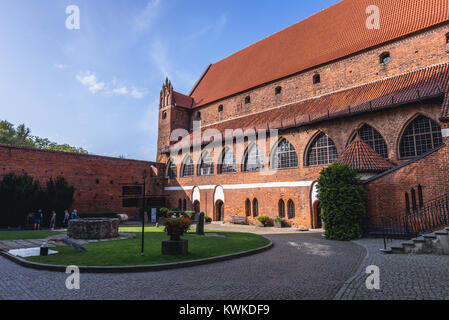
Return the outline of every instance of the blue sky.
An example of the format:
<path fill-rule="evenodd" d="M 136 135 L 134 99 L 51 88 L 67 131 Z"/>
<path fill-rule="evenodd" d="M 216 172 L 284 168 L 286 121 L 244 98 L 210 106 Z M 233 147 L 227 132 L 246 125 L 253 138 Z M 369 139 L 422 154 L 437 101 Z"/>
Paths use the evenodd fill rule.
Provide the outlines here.
<path fill-rule="evenodd" d="M 209 64 L 218 61 L 247 46 L 338 2 L 329 0 L 302 1 L 296 0 L 231 0 L 225 1 L 183 0 L 2 0 L 0 4 L 0 119 L 9 121 L 15 124 L 24 123 L 31 128 L 34 135 L 48 138 L 59 143 L 66 143 L 87 149 L 90 153 L 111 156 L 124 155 L 128 158 L 154 161 L 156 156 L 159 93 L 164 80 L 167 75 L 177 91 L 187 94 Z M 80 30 L 68 30 L 64 24 L 68 16 L 65 12 L 68 5 L 77 5 L 80 10 Z"/>

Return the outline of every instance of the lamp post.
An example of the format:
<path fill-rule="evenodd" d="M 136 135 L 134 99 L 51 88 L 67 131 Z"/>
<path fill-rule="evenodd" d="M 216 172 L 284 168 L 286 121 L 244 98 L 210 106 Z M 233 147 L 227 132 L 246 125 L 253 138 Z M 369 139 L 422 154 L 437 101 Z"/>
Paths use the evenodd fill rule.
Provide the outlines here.
<path fill-rule="evenodd" d="M 144 256 L 144 246 L 145 226 L 145 221 L 146 203 L 145 199 L 146 193 L 146 189 L 145 191 L 147 173 L 145 168 L 145 170 L 143 172 L 143 179 L 142 204 L 143 208 L 142 217 L 142 237 L 141 252 L 141 256 Z"/>

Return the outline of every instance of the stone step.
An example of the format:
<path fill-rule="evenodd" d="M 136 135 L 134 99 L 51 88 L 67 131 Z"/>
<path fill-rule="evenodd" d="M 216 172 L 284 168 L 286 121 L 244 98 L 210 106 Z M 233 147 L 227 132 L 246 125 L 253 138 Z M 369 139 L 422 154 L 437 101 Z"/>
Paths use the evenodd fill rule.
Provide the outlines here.
<path fill-rule="evenodd" d="M 391 249 L 393 253 L 404 253 L 405 251 L 404 252 L 404 247 L 400 246 L 391 246 Z"/>
<path fill-rule="evenodd" d="M 404 247 L 415 247 L 415 243 L 413 242 L 403 242 L 402 245 Z"/>
<path fill-rule="evenodd" d="M 381 251 L 380 249 L 381 253 L 386 254 L 390 254 L 394 252 L 390 249 L 381 249 Z"/>
<path fill-rule="evenodd" d="M 442 231 L 444 230 L 435 232 L 435 235 L 438 236 L 449 236 L 449 232 L 447 231 Z"/>
<path fill-rule="evenodd" d="M 413 242 L 416 243 L 425 243 L 425 239 L 421 237 L 419 238 L 413 239 Z"/>
<path fill-rule="evenodd" d="M 425 240 L 426 239 L 434 240 L 436 239 L 436 235 L 434 234 L 428 234 L 423 236 Z"/>

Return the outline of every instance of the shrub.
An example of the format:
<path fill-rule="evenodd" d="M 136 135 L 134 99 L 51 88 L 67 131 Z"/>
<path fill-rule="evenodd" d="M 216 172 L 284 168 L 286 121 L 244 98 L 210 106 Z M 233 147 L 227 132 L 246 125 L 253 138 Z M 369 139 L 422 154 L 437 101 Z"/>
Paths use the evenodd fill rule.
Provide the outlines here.
<path fill-rule="evenodd" d="M 270 224 L 271 220 L 269 217 L 265 216 L 261 216 L 256 219 L 263 224 L 265 226 Z"/>
<path fill-rule="evenodd" d="M 212 222 L 212 218 L 208 216 L 205 216 L 205 222 L 207 223 L 211 223 Z"/>
<path fill-rule="evenodd" d="M 349 241 L 355 239 L 361 238 L 363 234 L 363 227 L 365 220 L 365 189 L 360 183 L 357 171 L 352 169 L 347 165 L 335 163 L 322 171 L 318 181 L 318 198 L 320 201 L 320 207 L 322 211 L 321 217 L 325 226 L 325 237 L 330 240 Z"/>
<path fill-rule="evenodd" d="M 59 177 L 54 180 L 51 177 L 46 184 L 46 188 L 42 189 L 38 181 L 26 173 L 19 175 L 11 173 L 4 176 L 0 183 L 0 202 L 1 206 L 0 219 L 0 227 L 17 227 L 26 225 L 28 214 L 42 208 L 44 215 L 44 220 L 41 225 L 48 224 L 52 209 L 58 213 L 58 222 L 60 223 L 63 218 L 63 211 L 70 208 L 74 200 L 73 199 L 75 188 L 68 185 L 64 178 Z"/>
<path fill-rule="evenodd" d="M 42 201 L 43 192 L 37 180 L 25 173 L 19 176 L 13 173 L 5 175 L 0 183 L 0 202 L 1 206 L 0 211 L 0 227 L 17 227 L 25 225 L 27 222 L 27 215 L 40 208 L 36 208 Z"/>
<path fill-rule="evenodd" d="M 185 211 L 184 213 L 183 211 L 183 216 L 187 217 L 192 220 L 194 220 L 195 216 L 196 216 L 196 212 L 194 211 Z"/>
<path fill-rule="evenodd" d="M 167 218 L 170 216 L 170 210 L 168 208 L 162 207 L 164 208 L 160 208 L 159 211 L 161 216 Z"/>

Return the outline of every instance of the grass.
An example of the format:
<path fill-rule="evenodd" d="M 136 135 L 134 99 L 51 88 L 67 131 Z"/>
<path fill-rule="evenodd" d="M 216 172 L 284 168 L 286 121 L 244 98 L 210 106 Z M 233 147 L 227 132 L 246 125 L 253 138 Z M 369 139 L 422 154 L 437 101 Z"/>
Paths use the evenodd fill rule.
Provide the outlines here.
<path fill-rule="evenodd" d="M 13 240 L 34 239 L 44 239 L 51 236 L 56 235 L 62 233 L 48 230 L 43 230 L 35 231 L 29 230 L 31 231 L 4 231 L 0 232 L 0 241 L 5 240 Z"/>
<path fill-rule="evenodd" d="M 240 252 L 261 247 L 267 245 L 269 241 L 259 235 L 233 232 L 215 232 L 226 237 L 205 237 L 197 236 L 193 233 L 189 233 L 182 238 L 189 240 L 189 254 L 181 257 L 163 256 L 161 253 L 161 242 L 169 239 L 163 228 L 149 227 L 145 229 L 145 256 L 140 256 L 141 244 L 141 228 L 120 228 L 120 232 L 136 233 L 136 238 L 134 239 L 116 241 L 87 243 L 88 252 L 76 252 L 73 248 L 65 247 L 57 247 L 58 254 L 45 257 L 33 257 L 27 258 L 27 260 L 46 264 L 88 266 L 121 266 L 144 265 L 161 264 L 202 259 L 234 253 Z"/>

